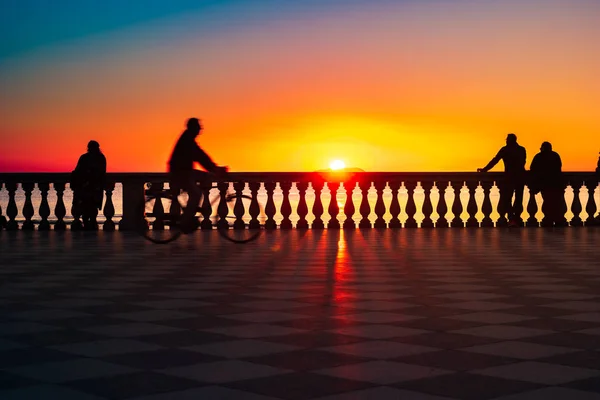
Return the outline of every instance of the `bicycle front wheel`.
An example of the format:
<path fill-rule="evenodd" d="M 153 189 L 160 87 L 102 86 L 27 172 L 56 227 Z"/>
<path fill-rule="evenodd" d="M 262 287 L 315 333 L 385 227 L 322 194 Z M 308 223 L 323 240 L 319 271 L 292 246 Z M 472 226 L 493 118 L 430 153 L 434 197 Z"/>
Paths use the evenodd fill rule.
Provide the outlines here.
<path fill-rule="evenodd" d="M 165 244 L 173 241 L 181 235 L 181 231 L 179 225 L 179 221 L 182 213 L 180 204 L 177 200 L 173 201 L 173 197 L 169 193 L 161 192 L 146 196 L 145 202 L 140 205 L 137 215 L 143 215 L 143 219 L 139 221 L 138 232 L 146 239 L 154 243 L 161 244 Z"/>
<path fill-rule="evenodd" d="M 232 242 L 241 244 L 250 242 L 257 239 L 262 234 L 262 228 L 258 220 L 249 215 L 262 215 L 263 211 L 257 200 L 252 196 L 235 193 L 237 194 L 229 194 L 223 199 L 218 195 L 211 203 L 212 210 L 217 210 L 217 215 L 213 217 L 213 226 L 215 226 L 222 237 Z M 224 218 L 220 216 L 227 214 Z"/>

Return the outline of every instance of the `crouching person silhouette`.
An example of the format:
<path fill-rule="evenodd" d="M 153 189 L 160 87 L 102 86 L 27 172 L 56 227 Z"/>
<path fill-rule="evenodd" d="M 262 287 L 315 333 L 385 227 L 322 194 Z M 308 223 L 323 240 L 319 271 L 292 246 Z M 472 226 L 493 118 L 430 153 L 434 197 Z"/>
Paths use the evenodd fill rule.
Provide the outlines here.
<path fill-rule="evenodd" d="M 93 140 L 88 143 L 87 149 L 87 153 L 81 155 L 75 169 L 71 175 L 71 187 L 74 193 L 72 212 L 74 219 L 72 230 L 77 230 L 81 229 L 90 230 L 98 230 L 98 225 L 96 219 L 99 211 L 102 207 L 104 192 L 106 181 L 106 159 L 101 150 L 98 142 Z M 81 216 L 82 221 L 78 220 Z"/>

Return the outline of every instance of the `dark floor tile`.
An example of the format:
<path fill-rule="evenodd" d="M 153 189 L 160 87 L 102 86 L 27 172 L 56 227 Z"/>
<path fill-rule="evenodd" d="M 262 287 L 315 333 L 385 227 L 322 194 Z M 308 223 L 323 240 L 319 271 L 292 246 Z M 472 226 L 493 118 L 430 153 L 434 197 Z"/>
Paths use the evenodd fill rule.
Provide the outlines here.
<path fill-rule="evenodd" d="M 572 314 L 573 314 L 573 310 L 568 310 L 550 307 L 532 305 L 528 305 L 510 309 L 509 312 L 513 314 L 517 314 L 537 318 L 549 318 Z"/>
<path fill-rule="evenodd" d="M 162 350 L 134 353 L 122 354 L 102 358 L 105 361 L 137 368 L 142 369 L 161 369 L 207 362 L 219 361 L 224 359 L 220 357 L 189 351 L 177 349 L 160 349 Z"/>
<path fill-rule="evenodd" d="M 359 322 L 340 318 L 299 318 L 294 320 L 272 322 L 272 324 L 282 326 L 299 329 L 310 330 L 328 330 L 343 327 L 364 324 Z"/>
<path fill-rule="evenodd" d="M 440 332 L 433 332 L 416 335 L 393 338 L 388 340 L 404 343 L 428 346 L 446 349 L 458 349 L 473 346 L 494 343 L 499 341 L 498 339 L 472 335 L 468 335 Z"/>
<path fill-rule="evenodd" d="M 212 342 L 231 340 L 230 336 L 215 333 L 202 331 L 185 330 L 183 331 L 171 332 L 167 333 L 145 336 L 141 339 L 145 342 L 152 343 L 165 347 L 176 348 L 205 344 Z"/>
<path fill-rule="evenodd" d="M 535 384 L 519 381 L 515 381 L 466 373 L 457 373 L 395 385 L 400 388 L 426 393 L 433 395 L 468 400 L 485 400 L 539 388 L 540 386 Z"/>
<path fill-rule="evenodd" d="M 292 345 L 301 347 L 312 348 L 333 346 L 354 343 L 364 341 L 364 338 L 320 331 L 311 331 L 309 332 L 285 335 L 266 337 L 261 340 Z"/>
<path fill-rule="evenodd" d="M 439 318 L 451 316 L 456 315 L 464 314 L 469 311 L 462 309 L 457 309 L 449 307 L 433 306 L 425 305 L 427 306 L 422 306 L 412 307 L 406 310 L 412 315 L 416 315 L 425 317 L 430 318 Z"/>
<path fill-rule="evenodd" d="M 306 350 L 302 351 L 294 351 L 256 357 L 246 358 L 245 361 L 298 371 L 307 371 L 327 368 L 331 368 L 343 365 L 370 361 L 371 359 L 363 357 L 315 350 Z"/>
<path fill-rule="evenodd" d="M 356 390 L 365 389 L 373 386 L 373 385 L 363 382 L 309 373 L 299 372 L 284 375 L 280 375 L 274 378 L 264 378 L 247 380 L 229 384 L 229 387 L 268 396 L 289 400 L 302 400 L 316 398 Z"/>
<path fill-rule="evenodd" d="M 392 360 L 405 363 L 421 365 L 448 370 L 461 371 L 467 371 L 508 364 L 520 361 L 511 358 L 453 350 L 443 350 L 445 351 L 430 352 L 400 357 Z"/>
<path fill-rule="evenodd" d="M 511 325 L 533 328 L 551 330 L 563 332 L 574 331 L 597 327 L 599 323 L 595 323 L 586 321 L 579 321 L 549 317 L 545 318 L 539 318 L 515 322 Z"/>
<path fill-rule="evenodd" d="M 66 330 L 61 330 L 37 333 L 33 334 L 24 334 L 14 338 L 19 340 L 19 342 L 34 346 L 46 346 L 66 344 L 81 342 L 85 342 L 106 339 L 105 336 L 95 334 L 83 331 L 79 331 L 74 329 L 64 329 Z"/>
<path fill-rule="evenodd" d="M 11 350 L 0 352 L 0 368 L 9 368 L 13 367 L 39 363 L 54 362 L 63 361 L 76 358 L 74 355 L 50 349 L 33 347 Z"/>
<path fill-rule="evenodd" d="M 83 308 L 82 311 L 86 312 L 100 315 L 104 315 L 122 313 L 137 312 L 148 311 L 148 307 L 133 305 L 123 301 L 119 297 L 119 303 L 97 306 L 92 306 Z M 136 297 L 135 301 L 140 301 L 140 297 Z"/>
<path fill-rule="evenodd" d="M 580 381 L 572 382 L 566 385 L 571 388 L 580 390 L 593 392 L 598 394 L 600 391 L 600 377 L 595 377 L 587 379 Z M 597 363 L 596 369 L 600 367 Z"/>
<path fill-rule="evenodd" d="M 546 358 L 535 360 L 537 361 L 547 363 L 558 364 L 583 368 L 600 369 L 600 351 L 581 351 L 572 353 L 562 354 Z"/>
<path fill-rule="evenodd" d="M 217 316 L 199 316 L 201 317 L 160 321 L 161 325 L 193 330 L 196 329 L 204 329 L 226 327 L 246 324 L 246 322 L 236 321 L 232 319 L 220 318 Z"/>
<path fill-rule="evenodd" d="M 8 390 L 13 389 L 40 384 L 40 382 L 35 380 L 8 373 L 9 372 L 0 371 L 0 390 Z"/>
<path fill-rule="evenodd" d="M 391 323 L 391 325 L 394 325 L 412 328 L 434 331 L 442 331 L 440 332 L 478 327 L 486 324 L 479 322 L 465 321 L 447 318 L 423 318 L 414 320 Z"/>
<path fill-rule="evenodd" d="M 231 314 L 246 313 L 252 310 L 250 308 L 237 306 L 229 304 L 218 304 L 216 305 L 190 309 L 186 309 L 186 311 L 192 311 L 200 315 L 213 316 L 226 315 Z"/>
<path fill-rule="evenodd" d="M 153 372 L 138 373 L 101 378 L 80 380 L 70 383 L 68 386 L 74 389 L 104 397 L 110 399 L 124 399 L 174 391 L 178 391 L 200 386 L 198 382 L 182 378 L 170 376 Z"/>
<path fill-rule="evenodd" d="M 121 324 L 125 321 L 122 319 L 112 318 L 101 315 L 93 315 L 91 316 L 81 317 L 75 318 L 71 318 L 58 321 L 53 321 L 53 324 L 59 326 L 70 329 L 82 329 L 96 326 L 105 325 Z"/>
<path fill-rule="evenodd" d="M 553 334 L 522 339 L 522 341 L 541 344 L 567 347 L 590 350 L 600 348 L 600 342 L 595 335 L 589 335 L 570 332 L 561 332 Z"/>

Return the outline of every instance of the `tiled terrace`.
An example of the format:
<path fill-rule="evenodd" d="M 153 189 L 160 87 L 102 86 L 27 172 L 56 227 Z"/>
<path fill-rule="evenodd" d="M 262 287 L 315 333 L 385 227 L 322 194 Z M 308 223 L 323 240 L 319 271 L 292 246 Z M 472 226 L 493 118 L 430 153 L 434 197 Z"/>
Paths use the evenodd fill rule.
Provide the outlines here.
<path fill-rule="evenodd" d="M 371 230 L 359 231 L 273 231 L 262 235 L 257 242 L 239 246 L 225 241 L 214 232 L 197 232 L 168 245 L 157 246 L 125 232 L 0 232 L 0 400 L 11 399 L 122 399 L 151 400 L 226 399 L 377 399 L 440 400 L 444 399 L 563 400 L 600 399 L 600 228 L 532 229 Z"/>

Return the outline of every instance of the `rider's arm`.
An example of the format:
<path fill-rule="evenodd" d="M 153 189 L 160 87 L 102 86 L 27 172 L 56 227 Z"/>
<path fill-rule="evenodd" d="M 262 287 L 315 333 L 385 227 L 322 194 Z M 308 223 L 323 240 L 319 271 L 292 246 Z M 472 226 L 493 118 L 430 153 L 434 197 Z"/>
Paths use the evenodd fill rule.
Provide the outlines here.
<path fill-rule="evenodd" d="M 218 167 L 211 159 L 206 152 L 204 152 L 196 143 L 194 150 L 194 161 L 198 162 L 204 168 L 210 172 L 215 172 Z"/>
<path fill-rule="evenodd" d="M 484 172 L 486 172 L 493 168 L 502 158 L 504 148 L 502 148 L 497 154 L 485 167 L 481 169 Z"/>

